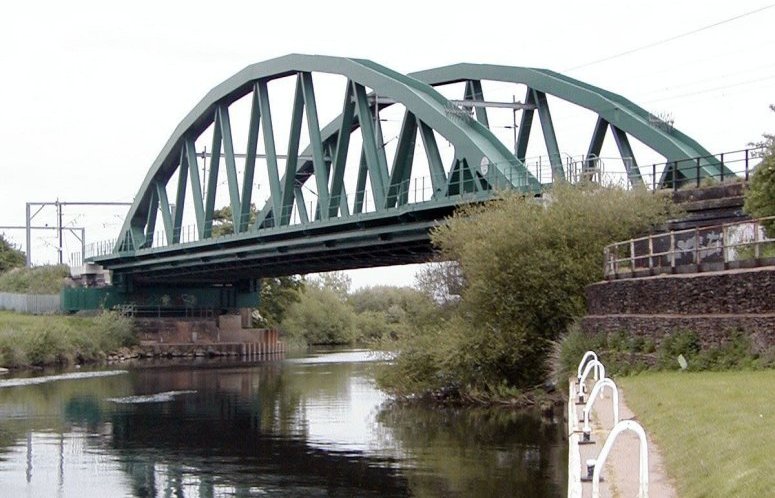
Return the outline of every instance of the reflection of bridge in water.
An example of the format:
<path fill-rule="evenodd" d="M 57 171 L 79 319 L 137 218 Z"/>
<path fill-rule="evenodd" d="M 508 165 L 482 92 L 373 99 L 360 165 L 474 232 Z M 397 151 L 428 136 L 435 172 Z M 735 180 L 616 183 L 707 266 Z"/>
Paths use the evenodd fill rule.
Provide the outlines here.
<path fill-rule="evenodd" d="M 18 412 L 12 422 L 3 421 L 1 434 L 14 434 L 0 472 L 6 491 L 40 490 L 43 496 L 63 488 L 65 495 L 83 495 L 92 492 L 105 495 L 128 494 L 135 496 L 254 496 L 265 493 L 275 496 L 417 496 L 422 494 L 457 496 L 519 495 L 529 489 L 532 496 L 560 496 L 565 477 L 562 423 L 508 410 L 431 409 L 427 407 L 379 407 L 385 396 L 376 391 L 368 377 L 369 365 L 354 363 L 350 355 L 327 355 L 328 363 L 282 362 L 255 364 L 223 361 L 133 369 L 126 375 L 0 390 L 0 400 L 6 408 L 26 407 L 29 418 Z M 150 403 L 148 395 L 173 392 L 164 402 Z M 24 462 L 28 462 L 29 480 L 24 486 Z M 113 403 L 108 399 L 122 399 L 127 403 Z M 25 434 L 29 434 L 29 445 L 25 451 Z"/>
<path fill-rule="evenodd" d="M 713 156 L 695 141 L 619 95 L 551 71 L 528 68 L 463 64 L 423 71 L 406 76 L 366 60 L 316 56 L 292 55 L 249 66 L 212 90 L 178 126 L 147 173 L 116 242 L 95 246 L 89 259 L 113 271 L 115 285 L 109 301 L 128 301 L 154 289 L 186 286 L 188 294 L 206 293 L 216 284 L 221 295 L 206 295 L 204 301 L 221 303 L 223 308 L 238 307 L 255 301 L 256 278 L 427 261 L 431 252 L 428 231 L 459 206 L 490 200 L 503 190 L 534 193 L 557 179 L 593 178 L 598 173 L 606 135 L 612 135 L 623 178 L 632 185 L 675 186 L 696 178 L 734 176 L 722 159 Z M 560 149 L 560 124 L 549 111 L 551 106 L 569 106 L 589 115 L 592 125 L 586 153 L 573 159 Z M 490 125 L 494 112 L 512 112 L 513 150 L 497 137 Z M 524 102 L 502 102 L 485 99 L 485 91 L 499 83 L 524 91 Z M 666 160 L 660 168 L 642 167 L 634 156 L 641 148 Z M 546 160 L 531 164 L 529 153 L 546 153 Z M 330 91 L 338 85 L 341 91 L 331 102 Z M 257 199 L 260 185 L 268 192 L 264 199 Z M 385 133 L 395 121 L 395 137 Z M 330 124 L 319 125 L 329 110 Z M 217 216 L 216 206 L 228 207 Z M 288 135 L 276 131 L 287 126 Z"/>
<path fill-rule="evenodd" d="M 134 494 L 152 496 L 157 490 L 169 490 L 174 493 L 184 493 L 186 487 L 193 486 L 201 497 L 218 496 L 226 492 L 231 496 L 241 497 L 267 493 L 274 496 L 328 495 L 341 496 L 408 496 L 407 483 L 399 474 L 392 458 L 380 458 L 357 451 L 331 451 L 308 444 L 302 407 L 304 395 L 295 390 L 305 388 L 303 383 L 286 384 L 288 379 L 280 374 L 280 364 L 270 364 L 257 370 L 244 367 L 175 371 L 168 371 L 160 375 L 157 369 L 138 370 L 134 388 L 142 392 L 147 389 L 162 391 L 195 390 L 196 395 L 182 396 L 160 412 L 158 404 L 136 405 L 133 409 L 116 412 L 111 417 L 112 434 L 111 445 L 121 456 L 125 471 L 131 476 Z M 341 384 L 334 389 L 347 388 Z"/>

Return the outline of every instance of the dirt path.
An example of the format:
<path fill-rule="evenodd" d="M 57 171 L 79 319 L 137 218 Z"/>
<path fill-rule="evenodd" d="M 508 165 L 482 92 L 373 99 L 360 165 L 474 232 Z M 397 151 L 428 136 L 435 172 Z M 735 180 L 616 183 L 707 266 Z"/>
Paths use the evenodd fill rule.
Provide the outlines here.
<path fill-rule="evenodd" d="M 637 497 L 639 488 L 639 438 L 633 431 L 625 431 L 618 436 L 602 470 L 603 481 L 600 487 L 600 497 L 623 498 Z M 581 466 L 584 466 L 587 459 L 594 459 L 598 456 L 613 425 L 613 401 L 609 389 L 605 388 L 593 407 L 591 423 L 593 445 L 579 445 Z M 648 444 L 649 475 L 648 494 L 649 498 L 676 498 L 677 494 L 665 471 L 659 449 L 650 437 L 648 427 L 644 427 Z M 637 421 L 636 417 L 626 404 L 625 392 L 619 389 L 619 420 L 633 419 Z M 582 497 L 592 497 L 592 483 L 582 483 Z M 582 414 L 583 406 L 577 406 L 578 415 Z M 588 386 L 590 392 L 594 381 L 589 381 Z M 581 473 L 586 475 L 586 469 Z"/>

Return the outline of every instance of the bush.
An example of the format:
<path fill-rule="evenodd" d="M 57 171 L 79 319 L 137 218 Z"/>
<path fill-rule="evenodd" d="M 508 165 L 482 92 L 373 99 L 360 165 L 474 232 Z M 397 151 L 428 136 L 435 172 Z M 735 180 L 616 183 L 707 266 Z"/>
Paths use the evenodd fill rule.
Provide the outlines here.
<path fill-rule="evenodd" d="M 483 206 L 464 208 L 431 235 L 443 256 L 459 263 L 465 285 L 461 292 L 461 299 L 436 341 L 426 341 L 427 331 L 416 331 L 418 337 L 399 347 L 399 356 L 408 351 L 420 361 L 434 361 L 435 365 L 411 366 L 416 371 L 427 372 L 428 388 L 435 389 L 439 380 L 469 392 L 489 393 L 532 388 L 543 383 L 548 373 L 547 358 L 560 334 L 586 311 L 584 287 L 603 278 L 602 252 L 606 244 L 640 235 L 667 220 L 672 205 L 667 197 L 642 190 L 633 191 L 589 185 L 561 185 L 554 186 L 540 201 L 512 194 Z M 406 391 L 409 387 L 398 385 L 404 377 L 398 373 L 381 379 L 387 389 Z M 394 364 L 398 371 L 407 363 L 400 360 Z M 421 354 L 417 349 L 423 347 L 432 349 Z"/>
<path fill-rule="evenodd" d="M 584 334 L 575 323 L 557 343 L 554 356 L 554 378 L 563 386 L 568 378 L 576 375 L 577 366 L 585 351 L 594 350 L 606 367 L 606 375 L 628 375 L 647 370 L 677 370 L 681 368 L 678 360 L 678 356 L 684 356 L 689 371 L 722 370 L 745 368 L 767 368 L 771 366 L 775 357 L 775 347 L 757 352 L 748 336 L 739 330 L 728 330 L 722 336 L 718 345 L 703 345 L 696 332 L 688 330 L 677 330 L 660 338 L 658 346 L 653 339 L 632 336 L 624 332 L 609 334 Z"/>
<path fill-rule="evenodd" d="M 0 233 L 0 274 L 14 268 L 24 266 L 26 259 L 25 254 L 21 251 L 15 248 L 6 240 L 4 235 Z"/>
<path fill-rule="evenodd" d="M 319 287 L 313 283 L 306 286 L 298 301 L 291 304 L 287 310 L 281 328 L 290 339 L 297 342 L 302 341 L 308 344 L 351 344 L 356 340 L 355 314 L 350 306 L 345 303 L 335 291 L 325 288 Z"/>
<path fill-rule="evenodd" d="M 755 144 L 764 148 L 762 161 L 755 169 L 751 177 L 745 196 L 744 209 L 746 213 L 755 218 L 775 216 L 775 135 L 764 134 L 765 141 Z M 769 237 L 775 236 L 775 221 L 769 221 L 764 225 Z M 774 111 L 775 106 L 770 106 Z"/>
<path fill-rule="evenodd" d="M 0 274 L 0 291 L 4 292 L 34 294 L 58 294 L 64 286 L 65 279 L 70 275 L 69 268 L 65 265 L 48 265 L 29 268 L 15 268 L 4 273 Z"/>
<path fill-rule="evenodd" d="M 36 316 L 22 315 L 9 312 L 0 312 L 0 366 L 15 367 L 54 365 L 62 365 L 100 360 L 108 353 L 123 347 L 134 345 L 137 341 L 134 331 L 132 320 L 111 312 L 107 312 L 92 318 L 87 318 L 64 316 Z"/>

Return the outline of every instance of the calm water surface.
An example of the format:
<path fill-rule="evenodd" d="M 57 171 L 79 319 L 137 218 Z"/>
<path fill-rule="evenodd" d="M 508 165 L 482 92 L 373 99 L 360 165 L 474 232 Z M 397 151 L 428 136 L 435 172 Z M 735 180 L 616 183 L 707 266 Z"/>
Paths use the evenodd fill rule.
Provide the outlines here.
<path fill-rule="evenodd" d="M 261 362 L 148 363 L 81 371 L 60 376 L 45 375 L 0 379 L 0 497 L 77 497 L 130 496 L 134 497 L 371 496 L 449 496 L 472 497 L 510 496 L 555 497 L 565 493 L 567 447 L 562 436 L 562 419 L 551 420 L 525 411 L 399 407 L 386 403 L 387 397 L 376 388 L 371 376 L 382 363 L 367 351 L 341 350 L 314 353 L 303 357 Z"/>

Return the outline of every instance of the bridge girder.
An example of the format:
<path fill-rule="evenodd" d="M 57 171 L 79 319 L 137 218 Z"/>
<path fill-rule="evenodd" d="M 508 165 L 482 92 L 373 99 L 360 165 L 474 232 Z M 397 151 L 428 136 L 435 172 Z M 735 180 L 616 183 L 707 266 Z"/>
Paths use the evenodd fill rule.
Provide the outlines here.
<path fill-rule="evenodd" d="M 481 90 L 481 81 L 493 81 L 520 84 L 527 86 L 526 103 L 538 103 L 537 108 L 540 116 L 543 108 L 542 127 L 552 167 L 556 169 L 563 167 L 555 158 L 559 155 L 546 102 L 541 105 L 541 100 L 550 95 L 597 113 L 598 119 L 592 134 L 587 155 L 589 159 L 599 155 L 606 129 L 610 128 L 623 159 L 628 155 L 632 158 L 632 150 L 625 134 L 634 137 L 664 157 L 668 164 L 662 173 L 659 185 L 693 177 L 699 164 L 701 175 L 715 178 L 735 175 L 716 158 L 696 141 L 621 95 L 547 69 L 481 64 L 462 63 L 409 73 L 409 75 L 434 87 L 459 82 L 474 83 Z M 523 161 L 533 117 L 531 110 L 526 110 L 522 116 L 516 157 Z M 635 184 L 642 182 L 640 172 L 634 169 L 628 172 L 630 181 Z M 486 111 L 482 108 L 481 112 L 486 123 Z M 546 128 L 545 123 L 550 124 L 550 132 Z M 480 90 L 479 99 L 485 100 Z"/>
<path fill-rule="evenodd" d="M 423 261 L 431 252 L 427 231 L 462 203 L 487 201 L 500 188 L 537 192 L 542 184 L 523 164 L 535 111 L 538 115 L 554 178 L 565 178 L 547 96 L 559 98 L 597 113 L 587 156 L 590 168 L 609 128 L 622 157 L 634 157 L 627 135 L 637 138 L 673 163 L 673 170 L 666 166 L 661 183 L 690 176 L 677 165 L 698 157 L 688 168 L 716 177 L 724 167 L 696 142 L 676 129 L 666 130 L 654 124 L 654 116 L 619 95 L 548 70 L 491 65 L 459 64 L 404 75 L 367 60 L 305 55 L 289 55 L 249 66 L 211 90 L 178 125 L 146 175 L 111 253 L 91 259 L 123 274 L 133 274 L 152 282 L 170 278 L 191 282 L 230 282 L 237 279 Z M 490 132 L 482 82 L 490 81 L 523 84 L 527 89 L 514 153 Z M 288 77 L 295 78 L 284 171 L 280 167 L 268 89 L 270 81 Z M 313 73 L 335 74 L 347 78 L 341 114 L 325 127 L 319 125 Z M 242 185 L 238 174 L 229 106 L 249 95 L 250 115 Z M 410 205 L 405 184 L 410 180 L 417 139 L 422 139 L 432 188 L 432 197 Z M 395 104 L 403 105 L 405 110 L 392 164 L 387 161 L 378 111 Z M 233 231 L 225 237 L 213 237 L 213 222 L 219 171 L 223 162 Z M 262 130 L 270 197 L 251 220 L 251 193 L 258 155 L 259 130 Z M 360 129 L 362 140 L 353 205 L 348 205 L 344 178 L 351 135 Z M 212 130 L 212 158 L 208 177 L 200 179 L 195 142 L 208 128 Z M 184 206 L 188 187 L 196 220 L 195 237 L 186 242 L 181 239 Z M 463 103 L 448 100 L 432 87 L 465 82 Z M 442 162 L 435 134 L 442 136 L 455 148 L 449 169 Z M 302 189 L 312 177 L 317 199 L 308 213 Z M 166 245 L 154 247 L 154 231 L 160 214 Z M 628 172 L 632 183 L 642 182 L 634 159 Z M 369 186 L 373 197 L 373 212 L 366 212 L 364 195 Z M 310 144 L 299 153 L 304 120 Z M 173 206 L 166 187 L 177 172 Z M 292 226 L 290 218 L 295 211 L 302 223 Z"/>
<path fill-rule="evenodd" d="M 271 198 L 263 212 L 275 212 L 272 226 L 287 225 L 294 202 L 299 205 L 299 173 L 315 177 L 318 197 L 317 213 L 320 219 L 325 220 L 339 212 L 341 179 L 350 133 L 360 126 L 363 136 L 364 176 L 368 176 L 380 209 L 392 207 L 385 203 L 396 196 L 390 192 L 395 182 L 387 170 L 384 157 L 375 142 L 380 130 L 374 130 L 371 121 L 362 118 L 371 111 L 366 98 L 366 87 L 405 106 L 407 110 L 407 126 L 429 137 L 436 131 L 455 147 L 455 162 L 468 168 L 478 168 L 485 161 L 498 175 L 501 183 L 508 182 L 511 187 L 538 189 L 540 185 L 487 129 L 471 118 L 450 119 L 450 113 L 458 109 L 433 88 L 370 61 L 322 56 L 290 55 L 249 66 L 211 90 L 177 127 L 152 165 L 129 212 L 116 247 L 117 253 L 150 247 L 158 209 L 161 213 L 168 242 L 179 243 L 186 189 L 190 179 L 199 239 L 211 237 L 215 194 L 221 158 L 225 164 L 234 233 L 239 234 L 266 224 L 266 217 L 262 215 L 252 228 L 247 225 L 251 183 L 254 172 L 259 127 L 263 124 L 271 193 Z M 297 77 L 285 174 L 279 175 L 266 83 L 272 80 L 293 75 Z M 313 72 L 342 75 L 348 79 L 343 112 L 340 121 L 321 131 L 318 124 L 314 89 L 311 76 Z M 253 98 L 244 181 L 241 193 L 237 175 L 228 106 L 251 93 Z M 210 126 L 214 126 L 213 157 L 205 196 L 196 165 L 196 153 L 193 143 Z M 298 148 L 302 122 L 302 114 L 306 114 L 310 140 L 308 151 L 313 159 L 298 169 Z M 174 213 L 166 192 L 166 184 L 179 171 Z M 449 180 L 442 170 L 438 170 L 439 185 L 434 185 L 440 198 L 450 193 L 440 184 Z M 333 161 L 327 161 L 324 157 L 325 150 L 334 151 Z M 308 174 L 304 168 L 312 165 Z"/>

